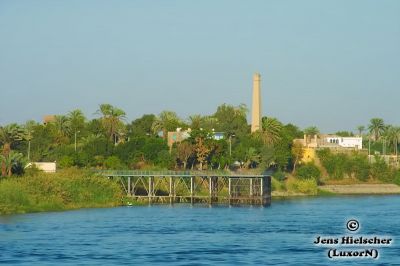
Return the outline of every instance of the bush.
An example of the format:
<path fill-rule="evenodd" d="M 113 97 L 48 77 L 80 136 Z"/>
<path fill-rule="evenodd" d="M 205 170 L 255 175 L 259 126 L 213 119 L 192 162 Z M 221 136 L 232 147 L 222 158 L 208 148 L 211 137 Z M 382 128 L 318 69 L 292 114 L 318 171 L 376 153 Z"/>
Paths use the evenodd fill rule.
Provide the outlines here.
<path fill-rule="evenodd" d="M 44 211 L 52 211 L 88 207 L 108 207 L 120 205 L 123 194 L 121 187 L 118 183 L 101 176 L 97 176 L 93 175 L 89 172 L 73 169 L 69 169 L 52 174 L 41 173 L 33 176 L 15 177 L 0 181 L 0 214 L 7 213 L 20 213 Z"/>
<path fill-rule="evenodd" d="M 367 156 L 362 154 L 354 154 L 348 158 L 347 169 L 346 168 L 347 173 L 349 176 L 353 176 L 359 180 L 362 181 L 366 181 L 369 177 L 370 166 L 368 160 Z"/>
<path fill-rule="evenodd" d="M 286 177 L 285 173 L 279 169 L 279 170 L 274 173 L 273 175 L 274 179 L 276 179 L 278 181 L 284 181 Z"/>
<path fill-rule="evenodd" d="M 383 182 L 393 182 L 395 178 L 395 172 L 387 165 L 385 161 L 378 156 L 375 157 L 375 162 L 371 165 L 370 169 L 370 173 L 371 177 L 379 180 Z"/>
<path fill-rule="evenodd" d="M 73 166 L 74 164 L 74 158 L 71 156 L 63 156 L 60 160 L 58 164 L 60 168 L 68 168 Z"/>
<path fill-rule="evenodd" d="M 318 188 L 317 181 L 313 178 L 301 180 L 291 178 L 287 181 L 286 186 L 288 191 L 290 192 L 294 192 L 301 193 L 309 195 L 317 195 L 318 191 Z"/>
<path fill-rule="evenodd" d="M 312 163 L 308 163 L 304 165 L 301 165 L 296 171 L 296 177 L 301 180 L 312 179 L 316 180 L 318 182 L 321 175 L 321 173 L 317 166 L 316 166 Z"/>
<path fill-rule="evenodd" d="M 168 151 L 164 150 L 161 150 L 161 151 L 157 153 L 157 158 L 155 161 L 155 162 L 158 166 L 162 168 L 169 169 L 173 168 L 175 164 L 175 162 L 171 155 Z"/>
<path fill-rule="evenodd" d="M 323 150 L 317 151 L 317 153 L 322 164 L 331 178 L 336 179 L 344 179 L 345 175 L 349 176 L 353 176 L 359 180 L 364 181 L 368 180 L 370 167 L 369 165 L 367 156 L 359 153 L 355 153 L 348 155 L 342 153 L 338 154 L 333 154 L 328 148 Z"/>
<path fill-rule="evenodd" d="M 122 169 L 126 168 L 122 163 L 120 159 L 116 156 L 109 156 L 104 162 L 104 166 L 108 169 Z"/>
<path fill-rule="evenodd" d="M 394 183 L 400 186 L 400 170 L 397 170 L 396 174 L 395 172 Z"/>
<path fill-rule="evenodd" d="M 284 183 L 281 182 L 276 179 L 277 178 L 272 177 L 271 180 L 271 187 L 272 191 L 280 191 L 285 190 L 285 187 Z"/>

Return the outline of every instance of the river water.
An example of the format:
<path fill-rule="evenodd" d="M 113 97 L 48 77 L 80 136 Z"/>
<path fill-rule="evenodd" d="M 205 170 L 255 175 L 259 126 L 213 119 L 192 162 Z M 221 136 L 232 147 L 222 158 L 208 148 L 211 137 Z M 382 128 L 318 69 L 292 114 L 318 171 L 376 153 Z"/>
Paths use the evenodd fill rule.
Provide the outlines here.
<path fill-rule="evenodd" d="M 360 197 L 322 197 L 285 200 L 274 200 L 270 207 L 217 207 L 181 205 L 162 206 L 125 207 L 101 209 L 86 209 L 63 212 L 0 216 L 0 264 L 21 265 L 325 265 L 329 264 L 350 265 L 368 265 L 372 264 L 389 265 L 400 265 L 400 225 L 400 196 L 364 196 Z M 370 258 L 345 258 L 334 260 L 328 258 L 327 253 L 331 246 L 318 246 L 313 243 L 318 236 L 340 237 L 349 235 L 355 238 L 359 236 L 388 236 L 394 240 L 393 245 L 377 247 L 379 258 L 375 260 Z M 346 227 L 347 219 L 357 219 L 361 225 L 359 231 L 351 234 Z M 338 246 L 339 250 L 347 248 Z"/>

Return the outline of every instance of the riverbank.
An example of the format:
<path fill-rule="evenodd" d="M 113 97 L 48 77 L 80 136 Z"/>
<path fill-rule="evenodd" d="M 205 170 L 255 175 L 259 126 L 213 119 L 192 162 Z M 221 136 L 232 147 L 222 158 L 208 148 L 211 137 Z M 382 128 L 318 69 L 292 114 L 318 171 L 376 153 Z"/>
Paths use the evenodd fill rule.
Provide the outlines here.
<path fill-rule="evenodd" d="M 17 177 L 13 177 L 0 180 L 0 214 L 28 213 L 33 212 L 61 211 L 66 210 L 84 208 L 112 207 L 123 205 L 123 194 L 120 186 L 118 183 L 82 170 L 69 169 L 52 174 L 39 173 L 31 176 Z"/>
<path fill-rule="evenodd" d="M 126 205 L 133 206 L 142 204 L 126 196 L 123 189 L 118 181 L 110 180 L 101 176 L 97 176 L 89 171 L 74 169 L 68 169 L 52 174 L 38 173 L 34 175 L 27 175 L 23 177 L 17 177 L 5 178 L 0 180 L 0 214 L 8 214 L 37 212 L 60 211 L 83 208 L 90 208 L 113 207 Z M 359 184 L 330 184 L 318 186 L 315 180 L 311 179 L 305 180 L 299 180 L 292 177 L 285 182 L 280 182 L 273 178 L 272 181 L 272 197 L 275 199 L 282 199 L 296 197 L 301 197 L 339 195 L 365 195 L 388 194 L 400 194 L 400 186 L 393 184 L 373 184 L 369 183 Z"/>
<path fill-rule="evenodd" d="M 315 194 L 310 194 L 292 191 L 272 191 L 271 195 L 274 198 L 282 198 L 299 197 L 318 196 L 341 195 L 385 195 L 400 194 L 400 186 L 393 184 L 353 184 L 349 185 L 328 185 L 318 186 L 318 192 Z"/>
<path fill-rule="evenodd" d="M 329 185 L 319 186 L 319 189 L 333 193 L 338 194 L 357 194 L 355 195 L 362 194 L 400 194 L 400 186 L 393 184 L 354 184 L 350 185 Z"/>

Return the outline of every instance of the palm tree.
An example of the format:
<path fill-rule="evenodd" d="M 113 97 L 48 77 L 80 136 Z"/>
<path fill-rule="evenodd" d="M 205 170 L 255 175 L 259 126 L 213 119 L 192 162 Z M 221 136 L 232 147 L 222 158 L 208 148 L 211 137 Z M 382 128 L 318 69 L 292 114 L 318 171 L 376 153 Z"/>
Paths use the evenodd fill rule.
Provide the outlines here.
<path fill-rule="evenodd" d="M 244 166 L 247 168 L 251 168 L 251 166 L 255 164 L 256 165 L 260 163 L 261 161 L 261 157 L 260 155 L 254 147 L 250 147 L 246 150 L 245 155 L 245 162 Z"/>
<path fill-rule="evenodd" d="M 364 133 L 365 127 L 366 126 L 361 125 L 357 127 L 358 133 L 359 131 L 359 135 L 361 138 L 363 131 Z"/>
<path fill-rule="evenodd" d="M 281 138 L 281 133 L 283 126 L 281 122 L 280 122 L 275 118 L 267 117 L 263 117 L 262 120 L 262 127 L 261 138 L 265 144 L 269 145 L 273 145 L 277 143 Z"/>
<path fill-rule="evenodd" d="M 3 154 L 0 154 L 0 161 L 5 167 L 5 173 L 2 173 L 3 176 L 7 176 L 6 175 L 10 177 L 12 174 L 12 170 L 13 166 L 20 164 L 23 158 L 23 154 L 14 151 L 10 151 L 7 157 Z"/>
<path fill-rule="evenodd" d="M 314 136 L 320 133 L 319 129 L 315 126 L 311 126 L 306 128 L 305 127 L 304 132 L 305 134 L 310 136 Z"/>
<path fill-rule="evenodd" d="M 24 138 L 27 142 L 28 140 L 27 160 L 30 161 L 30 157 L 31 143 L 32 138 L 33 140 L 34 127 L 38 125 L 37 124 L 35 121 L 31 120 L 29 121 L 27 121 L 24 126 Z"/>
<path fill-rule="evenodd" d="M 372 118 L 370 121 L 370 125 L 368 126 L 369 132 L 373 134 L 374 138 L 374 139 L 376 142 L 385 130 L 385 125 L 383 119 L 379 118 Z"/>
<path fill-rule="evenodd" d="M 122 122 L 125 118 L 126 113 L 123 110 L 113 106 L 109 104 L 101 104 L 99 109 L 98 111 L 102 116 L 101 120 L 102 124 L 106 131 L 111 141 L 114 141 L 115 146 L 117 143 L 117 133 L 122 127 L 123 129 L 124 125 Z"/>
<path fill-rule="evenodd" d="M 202 116 L 198 114 L 190 116 L 189 117 L 189 124 L 190 128 L 196 130 L 201 128 L 209 130 L 212 130 L 218 127 L 218 120 L 216 117 L 212 116 Z"/>
<path fill-rule="evenodd" d="M 239 116 L 246 117 L 247 114 L 249 110 L 248 109 L 246 105 L 246 104 L 241 103 L 239 106 L 234 107 L 235 115 Z"/>
<path fill-rule="evenodd" d="M 202 123 L 202 127 L 209 130 L 214 130 L 212 129 L 218 128 L 218 122 L 219 122 L 217 118 L 213 116 L 204 116 L 203 119 Z"/>
<path fill-rule="evenodd" d="M 70 127 L 73 132 L 75 132 L 81 130 L 84 126 L 85 121 L 86 119 L 82 111 L 78 109 L 76 109 L 74 110 L 69 112 L 67 117 L 68 117 L 70 123 Z"/>
<path fill-rule="evenodd" d="M 158 117 L 157 116 L 154 122 L 153 121 L 152 129 L 155 134 L 157 134 L 161 131 L 162 131 L 164 140 L 165 139 L 167 139 L 168 131 L 171 131 L 176 129 L 181 123 L 180 119 L 179 118 L 175 112 L 169 111 L 164 111 L 160 113 Z"/>
<path fill-rule="evenodd" d="M 396 161 L 397 163 L 398 150 L 398 146 L 400 139 L 400 127 L 394 127 L 394 140 L 393 138 L 395 148 L 393 149 L 395 149 Z"/>
<path fill-rule="evenodd" d="M 193 129 L 199 129 L 203 126 L 202 125 L 204 119 L 203 116 L 202 116 L 198 114 L 194 114 L 196 115 L 189 116 L 189 120 L 190 128 Z"/>
<path fill-rule="evenodd" d="M 393 151 L 396 156 L 398 153 L 398 148 L 397 148 L 399 140 L 400 140 L 400 127 L 388 126 L 385 132 L 384 133 L 384 137 L 390 142 L 392 142 L 393 146 Z"/>
<path fill-rule="evenodd" d="M 19 125 L 15 124 L 11 124 L 4 127 L 0 127 L 0 144 L 1 144 L 3 148 L 2 152 L 2 156 L 1 171 L 3 177 L 7 174 L 6 160 L 8 160 L 12 145 L 17 142 L 23 140 L 24 133 L 22 128 Z"/>
<path fill-rule="evenodd" d="M 70 126 L 70 122 L 67 116 L 63 115 L 56 115 L 55 118 L 55 123 L 54 121 L 59 136 L 65 137 L 69 135 L 71 129 Z"/>
<path fill-rule="evenodd" d="M 77 145 L 77 133 L 81 130 L 83 129 L 85 121 L 85 117 L 82 111 L 78 109 L 72 111 L 70 111 L 68 115 L 68 117 L 70 124 L 71 129 L 74 134 L 74 141 L 75 151 L 76 153 Z"/>
<path fill-rule="evenodd" d="M 86 145 L 100 139 L 105 136 L 102 134 L 97 134 L 93 133 L 87 136 L 82 138 L 81 143 L 84 145 Z"/>

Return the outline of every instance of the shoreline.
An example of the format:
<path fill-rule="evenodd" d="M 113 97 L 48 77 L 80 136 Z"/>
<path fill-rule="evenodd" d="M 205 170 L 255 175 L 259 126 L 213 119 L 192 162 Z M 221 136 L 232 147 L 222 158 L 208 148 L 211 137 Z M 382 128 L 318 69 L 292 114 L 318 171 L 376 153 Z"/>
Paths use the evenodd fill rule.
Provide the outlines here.
<path fill-rule="evenodd" d="M 360 196 L 383 195 L 400 195 L 400 186 L 393 184 L 350 184 L 346 185 L 328 185 L 318 186 L 318 194 L 309 194 L 296 192 L 286 191 L 272 191 L 271 194 L 272 198 L 279 199 L 290 198 L 307 197 L 330 196 Z"/>
<path fill-rule="evenodd" d="M 329 185 L 319 186 L 318 189 L 331 193 L 343 195 L 393 195 L 400 194 L 400 186 L 393 184 L 353 184 L 349 185 Z"/>
<path fill-rule="evenodd" d="M 314 195 L 298 193 L 291 193 L 279 191 L 279 193 L 272 193 L 271 196 L 273 200 L 291 200 L 303 198 L 331 197 L 352 196 L 357 196 L 361 197 L 366 196 L 400 196 L 400 193 L 347 193 L 330 193 L 332 192 L 324 193 L 324 192 Z M 130 207 L 134 208 L 135 207 L 139 207 L 148 206 L 148 204 L 132 201 L 133 204 L 125 204 L 117 205 L 109 206 L 111 205 L 98 206 L 100 205 L 94 206 L 89 206 L 70 208 L 66 208 L 55 210 L 57 209 L 42 211 L 23 212 L 5 213 L 1 213 L 0 217 L 3 217 L 11 215 L 18 215 L 38 213 L 64 212 L 69 211 L 73 211 L 83 209 L 96 209 L 109 208 Z M 163 204 L 158 203 L 153 205 L 171 205 L 169 204 Z M 351 185 L 345 185 L 348 186 L 353 186 Z M 243 204 L 239 206 L 244 206 Z"/>
<path fill-rule="evenodd" d="M 400 186 L 393 184 L 353 184 L 349 185 L 328 185 L 318 186 L 318 194 L 308 194 L 289 191 L 271 191 L 271 197 L 274 200 L 279 200 L 314 197 L 358 196 L 400 195 Z M 81 205 L 83 206 L 76 205 L 71 208 L 68 206 L 58 209 L 56 208 L 52 208 L 48 210 L 38 208 L 33 211 L 23 210 L 19 210 L 15 212 L 1 213 L 0 216 L 19 214 L 23 214 L 43 212 L 56 212 L 82 209 L 118 207 L 129 206 L 129 207 L 144 206 L 148 204 L 143 204 L 127 197 L 123 197 L 120 204 L 102 203 L 97 203 L 92 206 L 87 203 Z M 160 204 L 164 206 L 168 204 Z"/>

